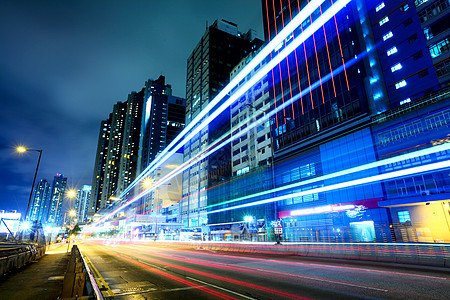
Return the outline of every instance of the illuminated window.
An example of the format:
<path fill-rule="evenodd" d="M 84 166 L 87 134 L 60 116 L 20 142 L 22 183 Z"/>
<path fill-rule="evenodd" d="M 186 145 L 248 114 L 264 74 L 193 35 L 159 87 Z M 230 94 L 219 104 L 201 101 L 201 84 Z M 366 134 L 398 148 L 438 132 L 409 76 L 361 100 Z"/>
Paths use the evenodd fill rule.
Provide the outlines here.
<path fill-rule="evenodd" d="M 407 98 L 405 99 L 401 101 L 400 100 L 400 105 L 404 105 L 403 104 L 411 102 L 411 99 L 409 98 Z"/>
<path fill-rule="evenodd" d="M 376 12 L 380 11 L 381 9 L 385 7 L 385 6 L 384 2 L 379 3 L 376 7 Z"/>
<path fill-rule="evenodd" d="M 434 36 L 432 32 L 430 27 L 426 27 L 425 29 L 424 27 L 424 34 L 427 40 L 429 40 L 433 38 Z"/>
<path fill-rule="evenodd" d="M 387 52 L 387 56 L 389 56 L 398 52 L 397 48 L 396 47 L 395 45 L 394 47 L 390 48 Z"/>
<path fill-rule="evenodd" d="M 427 0 L 415 0 L 415 6 L 418 7 L 427 2 L 429 1 Z"/>
<path fill-rule="evenodd" d="M 398 89 L 406 86 L 407 84 L 405 80 L 403 80 L 395 84 L 396 89 Z"/>
<path fill-rule="evenodd" d="M 410 216 L 409 211 L 399 211 L 398 214 L 399 219 L 399 223 L 405 223 L 409 221 L 410 223 L 411 219 Z"/>
<path fill-rule="evenodd" d="M 389 19 L 387 16 L 380 21 L 379 22 L 379 26 L 381 26 L 389 21 Z"/>
<path fill-rule="evenodd" d="M 395 64 L 395 65 L 391 67 L 391 72 L 394 72 L 398 70 L 402 69 L 402 67 L 401 63 L 399 63 Z"/>
<path fill-rule="evenodd" d="M 383 41 L 385 41 L 390 38 L 394 36 L 393 35 L 392 31 L 390 31 L 384 35 L 383 36 Z"/>
<path fill-rule="evenodd" d="M 432 57 L 433 58 L 437 57 L 450 50 L 450 40 L 447 38 L 443 40 L 436 44 L 429 46 L 429 50 Z"/>

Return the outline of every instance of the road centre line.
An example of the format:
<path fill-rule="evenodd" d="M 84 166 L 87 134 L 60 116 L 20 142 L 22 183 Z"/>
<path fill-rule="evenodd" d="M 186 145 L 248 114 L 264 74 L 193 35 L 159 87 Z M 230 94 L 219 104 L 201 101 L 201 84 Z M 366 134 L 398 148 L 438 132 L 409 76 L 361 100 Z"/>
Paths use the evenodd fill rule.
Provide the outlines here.
<path fill-rule="evenodd" d="M 225 291 L 229 293 L 231 293 L 244 298 L 247 299 L 254 300 L 258 300 L 255 298 L 253 298 L 242 294 L 225 288 L 209 283 L 205 282 L 201 280 L 197 279 L 187 276 L 185 277 L 189 279 L 191 279 L 189 280 L 200 282 L 201 284 L 210 286 L 215 288 L 218 289 Z"/>

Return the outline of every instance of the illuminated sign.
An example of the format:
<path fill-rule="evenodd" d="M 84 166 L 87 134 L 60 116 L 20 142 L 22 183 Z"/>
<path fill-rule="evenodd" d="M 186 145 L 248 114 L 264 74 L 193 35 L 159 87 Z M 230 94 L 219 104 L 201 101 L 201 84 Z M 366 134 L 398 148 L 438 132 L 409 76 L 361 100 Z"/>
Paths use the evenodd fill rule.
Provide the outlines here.
<path fill-rule="evenodd" d="M 311 215 L 327 213 L 343 211 L 347 211 L 355 208 L 355 205 L 328 205 L 324 206 L 320 206 L 309 208 L 294 210 L 293 209 L 290 213 L 291 216 L 298 216 Z"/>

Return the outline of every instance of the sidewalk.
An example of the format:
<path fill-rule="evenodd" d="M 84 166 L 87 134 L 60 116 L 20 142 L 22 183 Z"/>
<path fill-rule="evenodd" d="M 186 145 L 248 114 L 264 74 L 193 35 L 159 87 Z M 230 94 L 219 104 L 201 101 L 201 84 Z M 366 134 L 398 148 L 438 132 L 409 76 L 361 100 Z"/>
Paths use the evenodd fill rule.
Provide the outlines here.
<path fill-rule="evenodd" d="M 0 291 L 1 299 L 9 300 L 24 299 L 40 299 L 44 300 L 57 299 L 61 294 L 63 283 L 64 274 L 66 271 L 68 260 L 67 246 L 63 245 L 47 251 L 45 255 L 40 260 L 29 265 L 0 279 Z"/>

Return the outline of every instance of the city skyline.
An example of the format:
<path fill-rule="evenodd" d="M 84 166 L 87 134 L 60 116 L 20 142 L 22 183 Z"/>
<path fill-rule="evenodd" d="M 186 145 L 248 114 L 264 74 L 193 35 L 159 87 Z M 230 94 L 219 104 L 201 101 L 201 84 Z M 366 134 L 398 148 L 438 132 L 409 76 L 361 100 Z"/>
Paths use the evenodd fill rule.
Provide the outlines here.
<path fill-rule="evenodd" d="M 2 129 L 0 172 L 2 180 L 0 202 L 2 209 L 25 212 L 37 159 L 36 153 L 28 152 L 19 156 L 14 149 L 19 145 L 44 151 L 36 179 L 51 178 L 57 173 L 62 173 L 69 178 L 68 188 L 80 189 L 84 184 L 91 184 L 100 122 L 105 119 L 117 101 L 124 101 L 130 92 L 139 90 L 146 80 L 164 75 L 171 84 L 175 95 L 185 96 L 186 59 L 207 24 L 211 25 L 215 19 L 225 19 L 237 23 L 240 28 L 251 28 L 256 30 L 259 37 L 263 36 L 260 1 L 239 1 L 223 3 L 213 1 L 205 5 L 199 1 L 192 1 L 187 4 L 179 2 L 121 4 L 111 7 L 108 14 L 101 14 L 105 7 L 100 3 L 55 4 L 41 1 L 26 5 L 12 2 L 2 3 L 2 28 L 0 34 L 6 45 L 1 50 L 0 66 L 5 78 L 0 84 L 0 99 L 8 104 L 2 114 L 0 124 Z M 169 15 L 177 17 L 165 18 Z"/>

